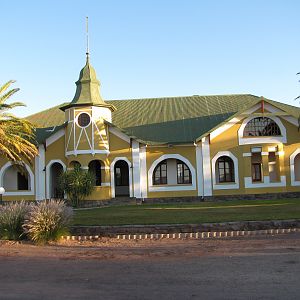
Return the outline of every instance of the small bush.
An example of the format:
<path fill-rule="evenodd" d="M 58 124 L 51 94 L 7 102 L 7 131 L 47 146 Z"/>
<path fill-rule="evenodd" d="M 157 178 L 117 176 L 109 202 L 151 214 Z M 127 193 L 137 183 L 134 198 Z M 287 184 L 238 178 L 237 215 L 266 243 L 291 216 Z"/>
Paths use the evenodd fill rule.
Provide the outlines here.
<path fill-rule="evenodd" d="M 80 166 L 76 165 L 73 170 L 69 170 L 63 173 L 59 177 L 59 188 L 62 193 L 65 192 L 68 196 L 72 203 L 73 207 L 79 207 L 80 201 L 91 194 L 94 188 L 95 184 L 95 175 L 89 171 L 83 170 Z"/>
<path fill-rule="evenodd" d="M 32 207 L 27 216 L 23 228 L 24 226 L 25 231 L 30 239 L 35 242 L 41 244 L 51 241 L 55 241 L 59 239 L 59 237 L 68 233 L 68 227 L 70 223 L 72 216 L 72 209 L 66 206 L 64 202 L 60 201 L 51 200 L 49 201 L 43 201 Z"/>
<path fill-rule="evenodd" d="M 10 240 L 18 240 L 24 237 L 24 233 L 22 225 L 24 224 L 25 217 L 30 209 L 31 205 L 27 204 L 23 201 L 19 202 L 15 202 L 0 207 L 0 238 Z"/>

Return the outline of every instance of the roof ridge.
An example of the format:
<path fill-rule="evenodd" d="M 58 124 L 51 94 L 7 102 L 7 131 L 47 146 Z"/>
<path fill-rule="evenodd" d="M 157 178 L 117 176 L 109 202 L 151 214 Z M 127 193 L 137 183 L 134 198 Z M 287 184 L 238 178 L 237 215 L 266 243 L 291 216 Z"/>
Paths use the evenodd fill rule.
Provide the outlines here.
<path fill-rule="evenodd" d="M 202 95 L 198 95 L 180 96 L 168 96 L 160 97 L 142 98 L 136 98 L 128 99 L 130 98 L 122 99 L 113 99 L 107 100 L 109 99 L 104 100 L 107 102 L 112 101 L 133 101 L 152 100 L 173 99 L 185 98 L 202 97 L 221 97 L 240 96 L 250 96 L 258 98 L 260 97 L 249 93 L 242 93 L 240 94 L 220 94 Z"/>

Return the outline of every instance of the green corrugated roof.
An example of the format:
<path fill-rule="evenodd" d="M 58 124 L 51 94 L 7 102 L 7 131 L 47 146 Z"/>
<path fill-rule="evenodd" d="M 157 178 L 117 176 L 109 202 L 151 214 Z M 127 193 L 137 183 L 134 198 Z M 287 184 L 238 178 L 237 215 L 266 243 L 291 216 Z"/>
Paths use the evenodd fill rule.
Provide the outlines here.
<path fill-rule="evenodd" d="M 121 128 L 131 136 L 135 136 L 143 141 L 159 143 L 182 143 L 193 142 L 199 137 L 206 133 L 237 113 L 242 111 L 261 100 L 261 97 L 248 94 L 235 94 L 231 95 L 222 95 L 177 97 L 156 98 L 125 100 L 116 100 L 106 101 L 107 104 L 111 104 L 117 108 L 112 114 L 112 123 Z M 57 125 L 61 125 L 64 121 L 64 112 L 58 109 L 63 105 L 60 105 L 32 115 L 26 118 L 34 123 L 38 127 L 48 127 Z M 266 99 L 269 102 L 289 113 L 295 117 L 299 117 L 300 109 L 296 107 Z"/>
<path fill-rule="evenodd" d="M 62 128 L 66 126 L 66 123 L 65 123 L 58 126 L 54 126 L 43 128 L 37 128 L 36 131 L 36 140 L 39 142 L 37 143 L 42 143 L 49 137 L 53 134 L 60 130 Z"/>

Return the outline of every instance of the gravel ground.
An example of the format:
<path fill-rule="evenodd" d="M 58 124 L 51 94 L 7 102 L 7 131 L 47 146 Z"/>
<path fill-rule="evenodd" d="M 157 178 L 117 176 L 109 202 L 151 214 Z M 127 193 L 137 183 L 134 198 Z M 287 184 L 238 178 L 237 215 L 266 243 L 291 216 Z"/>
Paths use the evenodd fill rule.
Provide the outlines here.
<path fill-rule="evenodd" d="M 293 233 L 284 235 L 248 238 L 196 240 L 122 241 L 112 239 L 105 239 L 95 242 L 62 242 L 46 246 L 37 246 L 27 243 L 0 242 L 0 299 L 160 299 L 299 299 L 300 291 L 300 234 Z"/>

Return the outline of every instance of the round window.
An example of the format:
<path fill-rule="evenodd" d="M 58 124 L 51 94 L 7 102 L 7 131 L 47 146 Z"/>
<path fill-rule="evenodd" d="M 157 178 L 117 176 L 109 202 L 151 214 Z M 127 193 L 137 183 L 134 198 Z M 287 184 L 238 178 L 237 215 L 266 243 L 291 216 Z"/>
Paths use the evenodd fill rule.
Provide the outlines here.
<path fill-rule="evenodd" d="M 91 119 L 89 114 L 87 113 L 82 113 L 78 115 L 78 117 L 77 122 L 80 127 L 87 127 L 90 123 Z"/>

